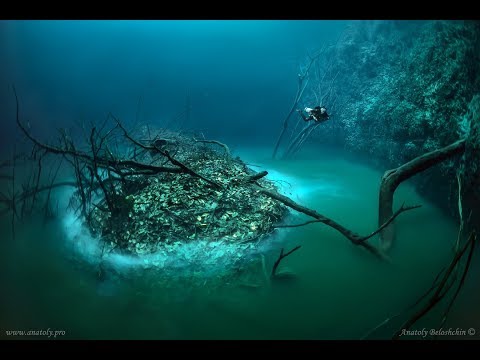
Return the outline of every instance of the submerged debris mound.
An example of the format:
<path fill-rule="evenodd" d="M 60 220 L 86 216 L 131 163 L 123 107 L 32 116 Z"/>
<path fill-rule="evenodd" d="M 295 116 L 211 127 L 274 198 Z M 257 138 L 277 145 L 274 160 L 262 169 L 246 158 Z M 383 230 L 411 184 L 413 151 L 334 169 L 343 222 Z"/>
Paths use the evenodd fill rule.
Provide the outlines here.
<path fill-rule="evenodd" d="M 133 149 L 135 161 L 156 166 L 164 166 L 170 157 L 189 170 L 182 172 L 162 172 L 152 175 L 137 175 L 129 177 L 127 186 L 120 186 L 113 200 L 117 212 L 105 211 L 105 200 L 91 212 L 89 224 L 93 234 L 101 236 L 108 248 L 140 255 L 156 252 L 166 245 L 178 242 L 189 242 L 201 240 L 244 243 L 258 240 L 274 231 L 274 224 L 282 220 L 287 211 L 284 205 L 261 193 L 255 185 L 271 190 L 276 189 L 274 183 L 264 178 L 256 179 L 245 163 L 238 158 L 232 158 L 227 146 L 218 142 L 197 140 L 193 137 L 172 132 L 161 132 L 161 138 L 158 134 L 142 150 Z"/>

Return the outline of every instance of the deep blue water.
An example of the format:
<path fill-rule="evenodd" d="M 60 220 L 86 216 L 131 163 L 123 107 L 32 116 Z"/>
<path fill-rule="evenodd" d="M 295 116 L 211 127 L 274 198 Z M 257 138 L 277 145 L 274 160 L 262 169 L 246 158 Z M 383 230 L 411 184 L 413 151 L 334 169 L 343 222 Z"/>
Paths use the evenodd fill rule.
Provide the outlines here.
<path fill-rule="evenodd" d="M 23 114 L 41 134 L 48 134 L 50 126 L 69 127 L 76 121 L 101 122 L 110 111 L 128 123 L 134 121 L 141 97 L 139 120 L 154 124 L 174 118 L 184 107 L 186 94 L 190 95 L 192 109 L 188 127 L 204 131 L 212 137 L 242 143 L 246 139 L 262 144 L 274 141 L 279 123 L 287 110 L 284 104 L 294 99 L 298 67 L 306 54 L 335 41 L 348 22 L 343 21 L 171 21 L 0 21 L 1 83 L 1 102 L 10 111 L 4 114 L 12 120 L 14 104 L 10 86 L 14 83 L 21 98 Z M 2 127 L 13 133 L 15 125 L 11 121 L 2 121 Z"/>
<path fill-rule="evenodd" d="M 275 179 L 294 183 L 292 197 L 366 234 L 376 226 L 377 189 L 382 169 L 373 169 L 360 164 L 360 158 L 348 161 L 331 149 L 310 148 L 311 153 L 297 161 L 270 161 L 269 154 L 295 94 L 299 69 L 305 58 L 323 45 L 333 45 L 351 21 L 0 21 L 0 103 L 1 159 L 10 157 L 14 143 L 17 151 L 31 148 L 19 133 L 15 123 L 15 103 L 11 86 L 15 85 L 20 101 L 22 122 L 28 123 L 32 132 L 45 141 L 54 141 L 57 128 L 73 128 L 72 138 L 82 139 L 78 124 L 97 125 L 111 112 L 129 127 L 138 122 L 202 132 L 206 137 L 227 142 L 235 153 L 268 170 Z M 65 329 L 70 338 L 112 338 L 195 339 L 199 338 L 312 339 L 358 339 L 378 323 L 409 305 L 428 287 L 435 275 L 449 259 L 458 224 L 419 196 L 409 184 L 400 188 L 396 202 L 425 203 L 417 218 L 406 216 L 400 221 L 399 243 L 392 253 L 393 264 L 378 264 L 331 229 L 315 225 L 290 233 L 284 245 L 290 248 L 300 243 L 303 248 L 287 264 L 299 277 L 299 282 L 284 286 L 263 286 L 257 292 L 229 282 L 224 289 L 209 286 L 210 277 L 200 289 L 194 287 L 186 275 L 174 286 L 155 272 L 139 273 L 98 283 L 93 268 L 88 267 L 77 253 L 67 253 L 73 227 L 65 227 L 65 213 L 46 229 L 33 220 L 17 230 L 16 242 L 12 243 L 9 218 L 1 218 L 3 268 L 0 277 L 4 291 L 0 304 L 0 316 L 8 328 L 37 329 L 46 328 Z M 474 312 L 455 310 L 453 324 L 467 328 L 472 326 L 464 319 Z M 270 267 L 279 252 L 274 243 L 266 253 L 266 264 Z M 461 295 L 460 302 L 471 310 L 474 296 Z M 376 333 L 377 338 L 388 338 L 395 326 Z M 191 107 L 189 115 L 176 118 L 188 102 Z M 435 326 L 437 319 L 425 319 L 425 326 Z M 0 338 L 5 338 L 4 330 L 0 321 Z"/>

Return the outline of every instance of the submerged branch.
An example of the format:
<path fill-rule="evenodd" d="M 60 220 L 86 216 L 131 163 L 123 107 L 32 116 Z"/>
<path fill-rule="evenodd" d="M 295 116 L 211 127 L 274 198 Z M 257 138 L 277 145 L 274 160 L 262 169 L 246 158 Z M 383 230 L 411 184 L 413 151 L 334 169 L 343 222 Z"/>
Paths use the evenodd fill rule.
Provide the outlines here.
<path fill-rule="evenodd" d="M 75 157 L 91 164 L 95 162 L 98 167 L 106 168 L 111 167 L 115 169 L 126 170 L 130 170 L 134 169 L 138 171 L 142 170 L 147 172 L 151 175 L 163 172 L 174 173 L 180 173 L 184 171 L 176 167 L 171 167 L 157 166 L 140 163 L 132 160 L 125 160 L 103 157 L 99 157 L 95 160 L 93 156 L 87 153 L 69 148 L 63 148 L 45 144 L 41 142 L 31 135 L 19 119 L 19 108 L 18 97 L 14 88 L 17 107 L 16 122 L 23 133 L 32 143 L 50 153 Z"/>
<path fill-rule="evenodd" d="M 290 228 L 299 227 L 307 225 L 314 223 L 318 223 L 322 221 L 319 220 L 313 220 L 298 224 L 284 225 L 274 225 L 275 228 Z"/>
<path fill-rule="evenodd" d="M 172 157 L 168 151 L 160 149 L 160 148 L 154 145 L 146 145 L 142 144 L 130 136 L 126 129 L 123 126 L 119 120 L 112 115 L 116 122 L 118 126 L 123 132 L 125 137 L 129 140 L 134 144 L 146 150 L 155 151 L 161 154 L 167 158 L 173 165 L 177 166 L 180 171 L 188 174 L 192 176 L 197 177 L 218 188 L 222 188 L 222 186 L 214 181 L 210 180 L 199 174 L 181 162 Z"/>
<path fill-rule="evenodd" d="M 447 284 L 452 274 L 463 256 L 466 252 L 468 248 L 470 248 L 467 263 L 464 269 L 461 281 L 453 298 L 446 311 L 450 309 L 464 282 L 471 260 L 475 246 L 476 238 L 476 233 L 472 232 L 469 238 L 465 243 L 462 249 L 458 251 L 455 255 L 446 271 L 435 292 L 424 306 L 419 310 L 400 327 L 398 331 L 394 334 L 393 339 L 397 339 L 401 336 L 402 332 L 409 329 L 419 320 L 434 308 L 444 297 L 448 291 L 444 291 L 446 287 L 448 290 L 454 283 Z M 443 316 L 446 317 L 446 312 Z"/>
<path fill-rule="evenodd" d="M 379 193 L 379 209 L 378 222 L 379 226 L 384 223 L 392 216 L 393 210 L 393 199 L 395 191 L 400 184 L 414 175 L 427 169 L 453 156 L 463 153 L 465 150 L 465 139 L 456 142 L 445 147 L 422 155 L 394 169 L 386 171 L 382 178 Z M 382 249 L 386 251 L 392 246 L 395 238 L 395 229 L 394 224 L 388 228 L 382 230 L 381 237 Z"/>
<path fill-rule="evenodd" d="M 225 144 L 219 141 L 215 140 L 205 140 L 195 139 L 194 137 L 194 141 L 197 142 L 214 144 L 218 145 L 224 148 L 226 156 L 229 158 L 231 157 L 231 153 L 229 147 Z"/>
<path fill-rule="evenodd" d="M 275 262 L 271 273 L 271 278 L 273 278 L 276 276 L 276 272 L 279 265 L 282 260 L 286 257 L 290 255 L 301 248 L 301 245 L 299 245 L 297 246 L 288 252 L 284 254 L 284 248 L 282 248 L 279 256 Z"/>
<path fill-rule="evenodd" d="M 311 67 L 317 59 L 321 54 L 321 51 L 313 57 L 310 57 L 310 60 L 304 72 L 298 75 L 297 91 L 292 105 L 283 122 L 283 126 L 276 143 L 273 151 L 272 158 L 275 159 L 280 145 L 287 129 L 289 120 L 297 107 L 299 102 L 300 101 L 307 86 L 308 80 L 304 83 L 305 79 L 309 73 Z"/>
<path fill-rule="evenodd" d="M 255 184 L 255 188 L 260 192 L 278 201 L 291 208 L 314 218 L 318 221 L 337 230 L 354 244 L 363 247 L 381 259 L 387 259 L 385 255 L 382 252 L 372 245 L 367 243 L 366 240 L 367 240 L 375 235 L 390 224 L 395 218 L 403 212 L 420 207 L 416 206 L 407 207 L 403 206 L 392 215 L 385 223 L 372 233 L 366 236 L 361 236 L 354 232 L 344 227 L 335 221 L 324 216 L 313 210 L 303 206 L 284 196 L 275 191 L 266 189 Z"/>

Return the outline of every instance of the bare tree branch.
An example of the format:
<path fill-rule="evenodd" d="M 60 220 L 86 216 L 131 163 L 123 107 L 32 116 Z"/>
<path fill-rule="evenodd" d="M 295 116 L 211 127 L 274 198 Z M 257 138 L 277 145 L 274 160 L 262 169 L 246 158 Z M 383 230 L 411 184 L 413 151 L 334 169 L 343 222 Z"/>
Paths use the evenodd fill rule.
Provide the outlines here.
<path fill-rule="evenodd" d="M 112 167 L 118 169 L 134 169 L 147 171 L 151 174 L 156 174 L 161 172 L 180 173 L 184 171 L 183 169 L 177 168 L 149 165 L 130 160 L 124 160 L 101 157 L 98 157 L 95 162 L 93 157 L 93 156 L 86 153 L 68 148 L 60 148 L 42 143 L 32 136 L 19 120 L 19 103 L 17 94 L 15 88 L 13 88 L 16 101 L 16 122 L 26 137 L 39 147 L 50 153 L 71 156 L 84 160 L 92 164 L 96 162 L 96 166 L 104 168 Z"/>
<path fill-rule="evenodd" d="M 174 165 L 178 166 L 181 171 L 193 176 L 197 177 L 218 188 L 222 188 L 222 185 L 215 182 L 204 177 L 171 156 L 168 151 L 158 148 L 155 144 L 151 145 L 145 145 L 132 138 L 123 126 L 118 119 L 112 116 L 116 121 L 118 126 L 123 132 L 125 137 L 133 143 L 138 146 L 146 150 L 152 151 L 156 151 L 164 156 Z"/>
<path fill-rule="evenodd" d="M 207 143 L 215 144 L 220 146 L 224 148 L 226 156 L 229 158 L 231 157 L 231 154 L 228 146 L 225 144 L 219 141 L 213 140 L 202 140 L 194 138 L 195 143 L 196 142 Z"/>
<path fill-rule="evenodd" d="M 290 228 L 299 227 L 314 223 L 318 223 L 322 221 L 319 220 L 312 220 L 300 224 L 282 225 L 274 225 L 274 228 Z"/>
<path fill-rule="evenodd" d="M 464 152 L 465 148 L 465 140 L 460 140 L 450 145 L 445 147 L 422 155 L 406 163 L 395 169 L 386 171 L 382 178 L 379 193 L 379 213 L 378 220 L 379 226 L 392 216 L 393 198 L 396 188 L 404 181 L 416 174 L 425 170 L 434 165 L 439 163 L 448 158 Z M 383 250 L 388 250 L 391 246 L 395 238 L 395 232 L 394 223 L 393 225 L 381 231 L 381 241 Z"/>
<path fill-rule="evenodd" d="M 301 245 L 299 245 L 297 246 L 288 252 L 284 254 L 284 248 L 282 248 L 279 256 L 275 262 L 273 266 L 271 274 L 271 278 L 273 278 L 276 276 L 276 272 L 278 267 L 280 263 L 283 259 L 301 248 Z"/>
<path fill-rule="evenodd" d="M 460 260 L 469 247 L 470 249 L 467 260 L 467 263 L 464 269 L 461 281 L 453 298 L 447 309 L 447 311 L 444 315 L 445 318 L 446 315 L 457 295 L 463 285 L 466 275 L 468 271 L 474 249 L 475 248 L 476 236 L 475 232 L 472 232 L 469 238 L 465 243 L 462 249 L 457 252 L 451 262 L 438 286 L 435 292 L 425 305 L 403 324 L 398 331 L 394 334 L 393 339 L 397 339 L 402 335 L 403 331 L 409 330 L 413 325 L 431 310 L 443 299 L 447 292 L 444 288 L 447 287 L 451 287 L 453 283 L 447 284 L 448 281 Z"/>
<path fill-rule="evenodd" d="M 284 135 L 286 131 L 288 126 L 288 122 L 291 116 L 295 111 L 298 106 L 298 104 L 302 97 L 308 82 L 308 78 L 304 84 L 304 81 L 309 72 L 310 68 L 321 54 L 320 51 L 317 55 L 311 57 L 306 69 L 303 73 L 298 74 L 297 92 L 291 107 L 284 120 L 283 124 L 282 129 L 276 143 L 272 156 L 273 160 L 275 158 Z"/>
<path fill-rule="evenodd" d="M 387 226 L 399 215 L 403 212 L 420 207 L 416 206 L 407 207 L 403 206 L 398 210 L 383 224 L 376 230 L 367 236 L 361 236 L 354 232 L 344 227 L 333 220 L 326 217 L 311 209 L 305 207 L 282 195 L 275 191 L 266 189 L 254 184 L 256 190 L 278 201 L 291 208 L 314 218 L 319 222 L 323 223 L 337 230 L 354 244 L 357 245 L 362 246 L 373 254 L 382 259 L 387 260 L 388 258 L 380 251 L 372 245 L 367 243 L 366 241 L 378 233 Z"/>
<path fill-rule="evenodd" d="M 320 123 L 315 121 L 310 122 L 312 123 L 307 124 L 302 130 L 289 145 L 283 156 L 284 159 L 288 158 L 293 152 L 302 140 L 308 136 Z"/>
<path fill-rule="evenodd" d="M 13 239 L 15 242 L 15 223 L 16 207 L 15 200 L 16 202 L 15 193 L 15 172 L 16 152 L 16 146 L 14 146 L 13 162 L 12 171 L 12 220 L 11 218 L 12 234 Z"/>

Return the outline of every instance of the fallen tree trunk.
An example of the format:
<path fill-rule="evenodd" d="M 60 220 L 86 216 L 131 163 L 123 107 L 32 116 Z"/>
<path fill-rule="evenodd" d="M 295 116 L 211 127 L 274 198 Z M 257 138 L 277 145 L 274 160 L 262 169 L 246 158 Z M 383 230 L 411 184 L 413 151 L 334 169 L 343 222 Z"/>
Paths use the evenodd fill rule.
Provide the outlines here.
<path fill-rule="evenodd" d="M 379 226 L 391 217 L 393 213 L 393 198 L 395 191 L 400 184 L 414 175 L 427 169 L 455 155 L 462 154 L 465 150 L 465 140 L 463 139 L 445 147 L 422 155 L 410 161 L 395 169 L 386 171 L 382 177 L 379 194 L 379 211 L 378 222 Z M 381 249 L 385 251 L 389 250 L 395 240 L 395 224 L 393 223 L 388 227 L 384 228 L 380 233 L 381 245 Z"/>
<path fill-rule="evenodd" d="M 311 209 L 305 207 L 297 203 L 285 196 L 278 193 L 278 192 L 266 189 L 254 184 L 254 186 L 258 191 L 270 197 L 299 212 L 303 213 L 316 219 L 320 222 L 333 228 L 338 231 L 354 244 L 363 247 L 379 258 L 385 260 L 389 259 L 378 249 L 374 246 L 366 242 L 369 239 L 391 224 L 395 218 L 403 212 L 414 209 L 420 206 L 401 207 L 376 230 L 367 236 L 362 236 L 344 227 L 333 220 L 326 217 Z"/>

